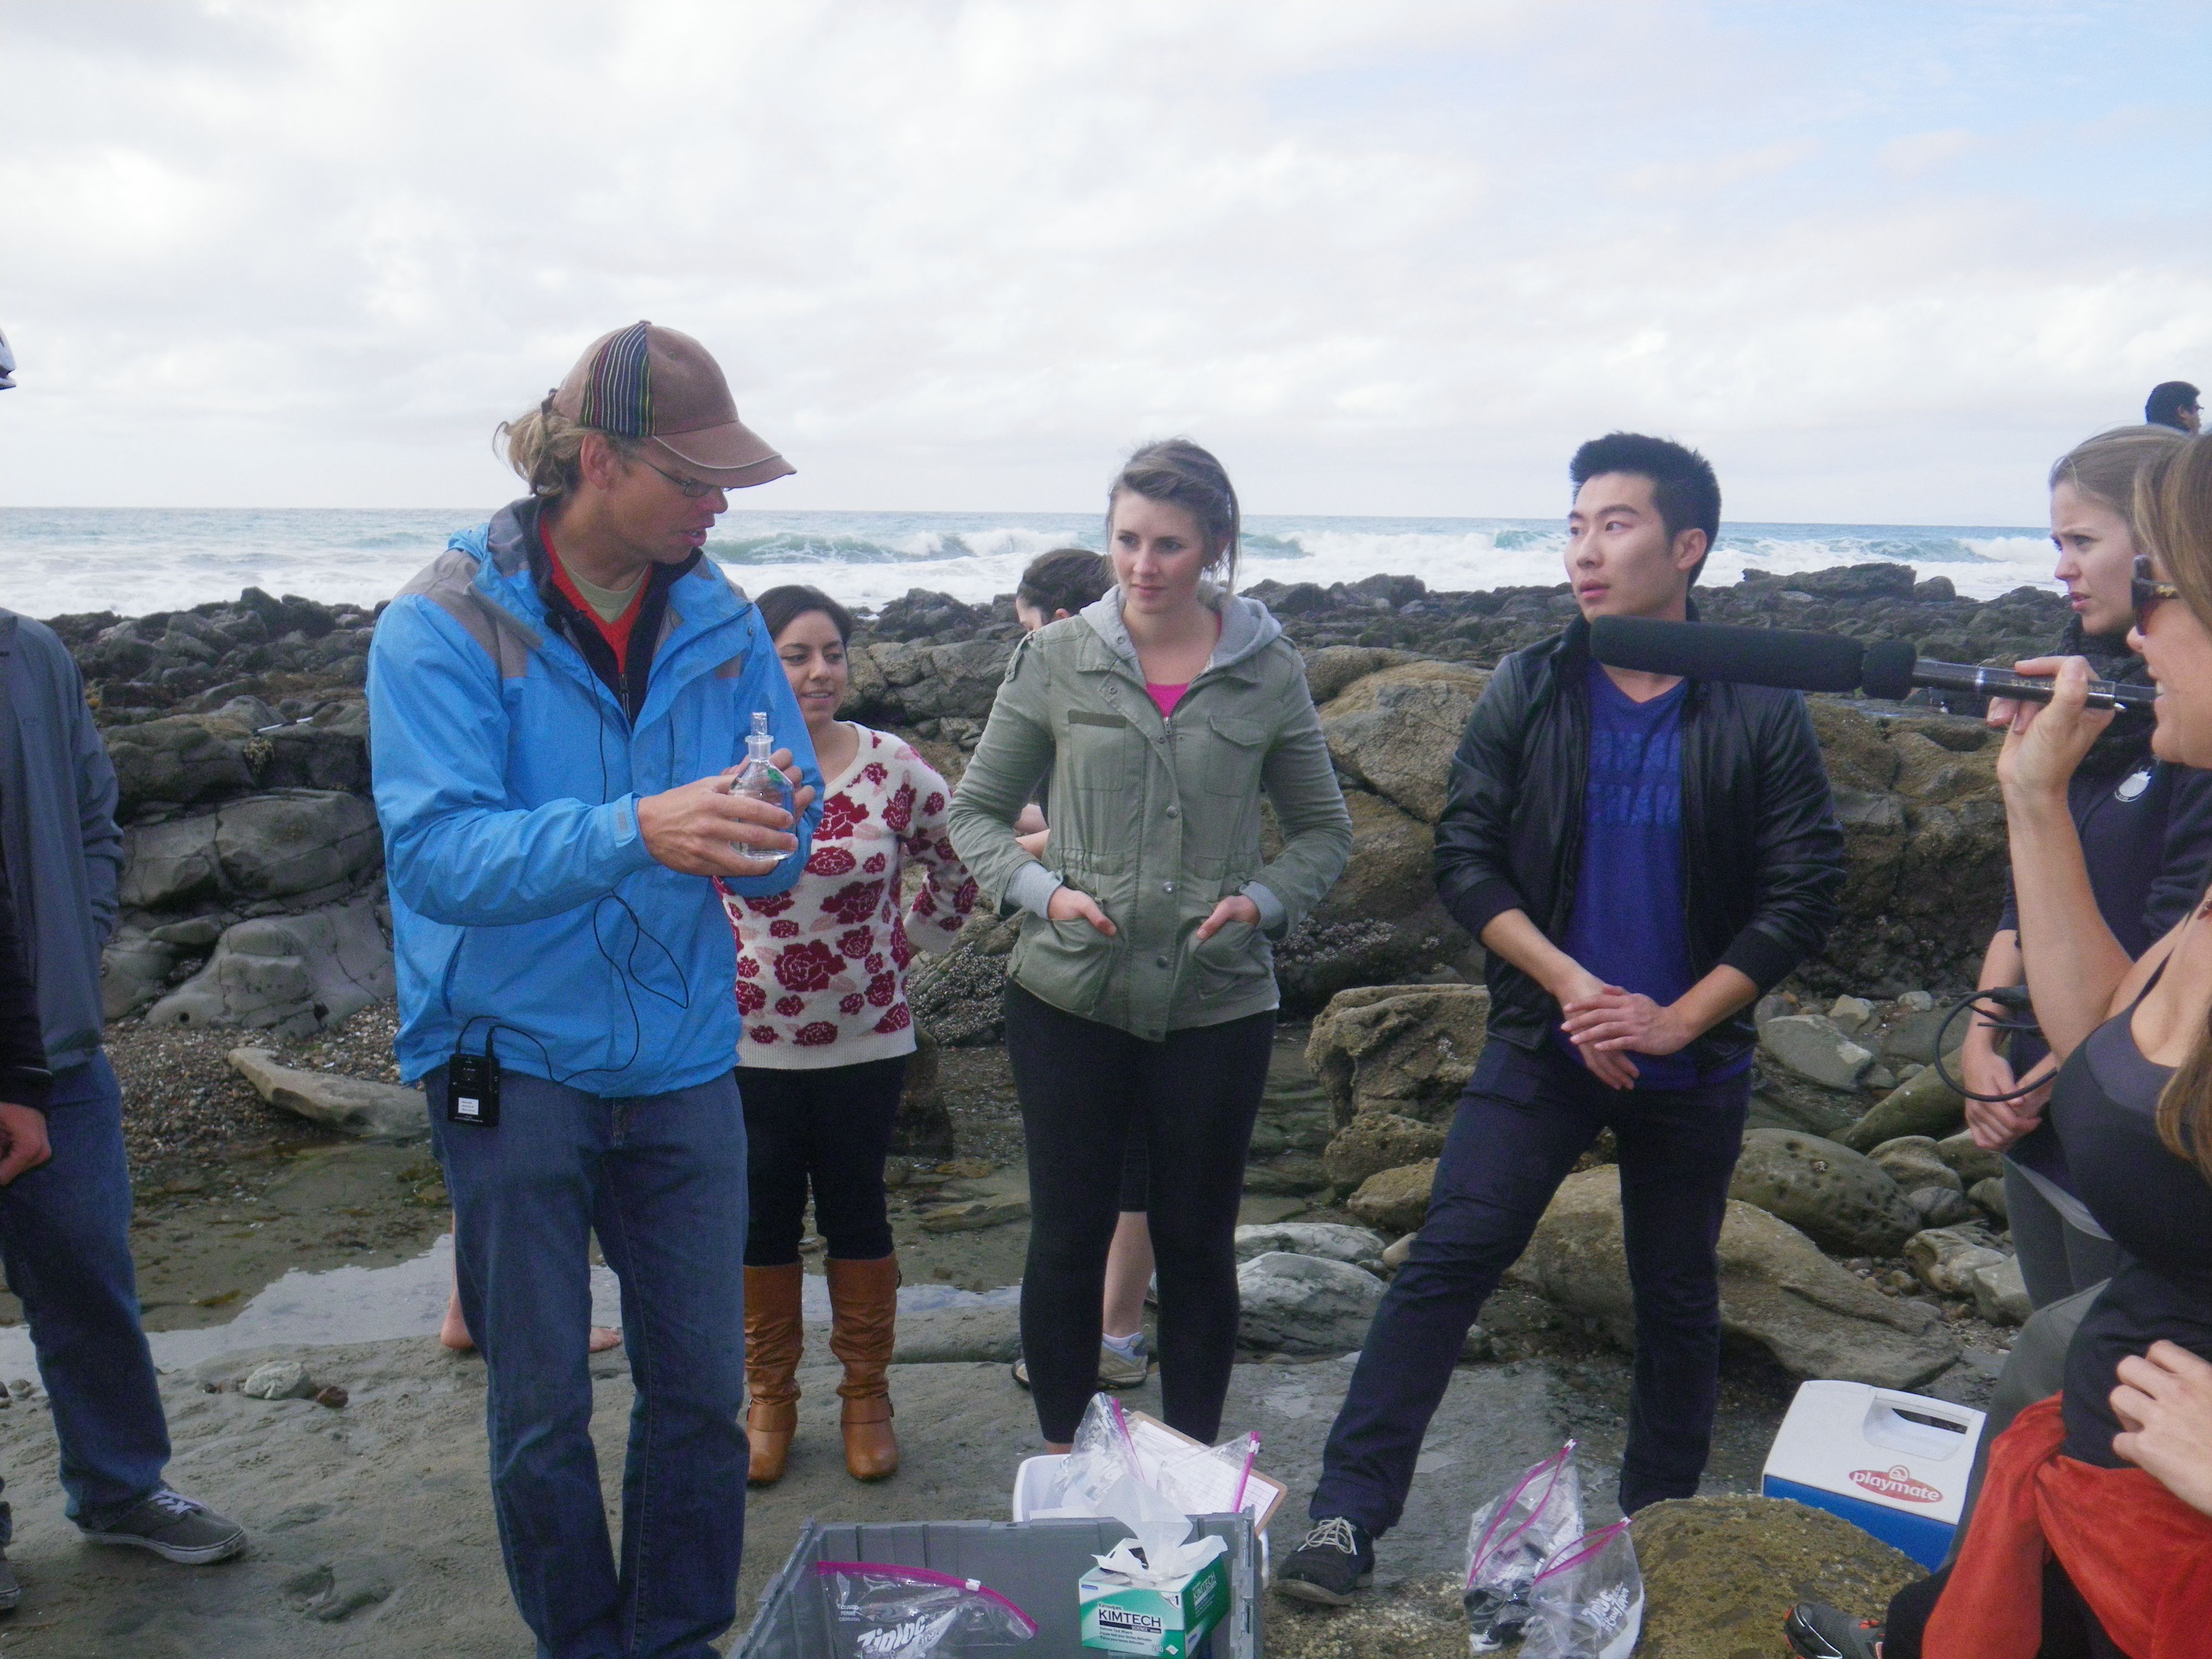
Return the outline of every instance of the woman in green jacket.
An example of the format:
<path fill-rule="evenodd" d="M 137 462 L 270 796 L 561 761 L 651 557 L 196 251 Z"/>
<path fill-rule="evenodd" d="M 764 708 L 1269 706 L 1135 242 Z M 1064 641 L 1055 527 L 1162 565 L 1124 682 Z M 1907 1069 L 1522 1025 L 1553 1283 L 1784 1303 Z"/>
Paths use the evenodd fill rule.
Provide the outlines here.
<path fill-rule="evenodd" d="M 1138 450 L 1109 489 L 1108 534 L 1115 586 L 1097 603 L 1020 641 L 949 817 L 954 848 L 1001 913 L 1024 912 L 1006 988 L 1006 1041 L 1024 1119 L 1033 1222 L 1021 1304 L 1024 1349 L 1044 1440 L 1064 1448 L 1097 1384 L 1104 1262 L 1115 1225 L 1125 1135 L 1146 1135 L 1160 1307 L 1158 1345 L 1165 1420 L 1202 1441 L 1216 1435 L 1234 1354 L 1237 1308 L 1233 1237 L 1249 1139 L 1264 1089 L 1277 1005 L 1272 947 L 1324 896 L 1347 861 L 1352 830 L 1297 652 L 1262 604 L 1232 594 L 1240 513 L 1220 463 L 1194 443 L 1176 439 Z M 1049 773 L 1053 828 L 1041 860 L 1017 842 L 1013 823 L 1039 780 Z M 1285 842 L 1273 860 L 1261 857 L 1261 797 L 1272 802 Z"/>

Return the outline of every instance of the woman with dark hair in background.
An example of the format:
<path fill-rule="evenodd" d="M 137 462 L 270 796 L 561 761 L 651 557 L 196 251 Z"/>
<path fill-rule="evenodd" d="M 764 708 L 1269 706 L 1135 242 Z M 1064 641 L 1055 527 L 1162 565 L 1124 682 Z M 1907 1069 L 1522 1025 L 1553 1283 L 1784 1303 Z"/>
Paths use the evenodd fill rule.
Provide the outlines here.
<path fill-rule="evenodd" d="M 1797 1653 L 1864 1659 L 2052 1659 L 2075 1655 L 2153 1659 L 2201 1651 L 2212 1620 L 2212 1518 L 2190 1501 L 2203 1495 L 2179 1462 L 2154 1453 L 2152 1401 L 2212 1358 L 2212 902 L 2202 902 L 2136 960 L 2103 916 L 2068 795 L 2072 775 L 2113 720 L 2085 706 L 2090 664 L 2076 657 L 2027 661 L 2021 672 L 2057 675 L 2050 704 L 1993 702 L 1990 722 L 2009 727 L 1997 769 L 2006 810 L 2026 973 L 2037 1019 L 2060 1061 L 2050 1112 L 2082 1202 L 2120 1249 L 2112 1278 L 2082 1317 L 2068 1351 L 2062 1392 L 2027 1407 L 1997 1440 L 1954 1561 L 1893 1598 L 1886 1627 L 1801 1603 L 1784 1626 Z M 2154 748 L 2162 761 L 2212 768 L 2212 446 L 2200 440 L 2172 446 L 2142 474 L 2136 500 L 2142 540 L 2133 592 L 2135 643 L 2159 690 Z"/>
<path fill-rule="evenodd" d="M 830 1351 L 843 1364 L 842 1427 L 848 1470 L 856 1480 L 882 1480 L 899 1464 L 885 1373 L 893 1351 L 899 1271 L 888 1218 L 884 1170 L 915 1034 L 903 982 L 913 951 L 945 951 L 976 902 L 976 890 L 945 836 L 949 786 L 901 739 L 836 717 L 848 691 L 850 612 L 817 589 L 793 585 L 770 589 L 757 600 L 798 702 L 824 780 L 823 815 L 804 873 L 788 893 L 723 900 L 739 945 L 736 994 L 744 1025 L 738 1072 L 749 1144 L 750 1215 L 744 1266 L 750 1480 L 764 1486 L 781 1478 L 797 1425 L 798 1371 L 803 1345 L 801 1237 L 811 1189 L 833 1311 Z M 902 873 L 909 862 L 923 875 L 911 903 L 902 906 Z"/>
<path fill-rule="evenodd" d="M 1220 463 L 1194 443 L 1176 439 L 1139 449 L 1109 488 L 1108 538 L 1116 586 L 1077 617 L 1042 629 L 1018 643 L 979 746 L 952 804 L 952 840 L 994 902 L 1027 911 L 1008 971 L 1006 1037 L 1024 1116 L 1033 1217 L 1021 1304 L 1024 1348 L 1044 1440 L 1065 1448 L 1097 1382 L 1103 1286 L 1129 1137 L 1142 1134 L 1149 1154 L 1149 1224 L 1158 1255 L 1162 1412 L 1171 1426 L 1202 1440 L 1217 1432 L 1234 1354 L 1237 1307 L 1233 1237 L 1250 1133 L 1265 1085 L 1278 1001 L 1271 947 L 1327 892 L 1347 860 L 1352 830 L 1296 651 L 1262 605 L 1232 594 L 1239 524 L 1237 500 Z M 1037 781 L 1050 773 L 1052 825 L 1041 860 L 1018 842 L 1013 826 Z M 1273 804 L 1285 845 L 1272 862 L 1261 851 L 1261 799 Z"/>
<path fill-rule="evenodd" d="M 2130 958 L 2137 957 L 2187 914 L 2212 879 L 2212 774 L 2160 760 L 2151 752 L 2153 718 L 2148 712 L 2120 711 L 2087 751 L 2069 781 L 2068 799 L 2100 917 Z M 2137 619 L 2130 591 L 2139 541 L 2134 520 L 2136 479 L 2143 470 L 2186 441 L 2180 434 L 2158 427 L 2124 428 L 2087 440 L 2055 464 L 2050 477 L 2051 536 L 2060 553 L 2054 576 L 2064 584 L 2075 614 L 2053 654 L 2089 658 L 2099 678 L 2144 684 L 2148 674 L 2127 642 Z M 1978 1146 L 2005 1152 L 2007 1217 L 2030 1299 L 2037 1309 L 2083 1292 L 2111 1275 L 2118 1251 L 2075 1195 L 2063 1150 L 2045 1116 L 2048 1085 L 2012 1101 L 1968 1099 L 1966 1114 Z M 2035 1031 L 2006 1033 L 1984 1013 L 1976 1012 L 1960 1056 L 1967 1089 L 1985 1097 L 2011 1094 L 2038 1073 L 2049 1077 L 2048 1046 Z M 2009 895 L 1977 982 L 1984 988 L 2019 984 L 2023 971 L 2016 903 Z"/>

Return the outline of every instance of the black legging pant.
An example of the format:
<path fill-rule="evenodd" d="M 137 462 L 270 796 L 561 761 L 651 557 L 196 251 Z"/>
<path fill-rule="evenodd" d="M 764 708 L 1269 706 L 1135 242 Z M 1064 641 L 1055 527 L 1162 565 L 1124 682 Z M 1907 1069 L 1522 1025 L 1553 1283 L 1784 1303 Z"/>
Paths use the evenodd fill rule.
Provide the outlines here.
<path fill-rule="evenodd" d="M 1249 1138 L 1264 1091 L 1275 1021 L 1272 1012 L 1172 1032 L 1158 1042 L 1054 1008 L 1010 981 L 1006 994 L 1006 1044 L 1024 1121 L 1032 1222 L 1020 1308 L 1023 1344 L 1041 1430 L 1048 1443 L 1069 1442 L 1097 1385 L 1105 1261 L 1122 1199 L 1125 1144 L 1133 1129 L 1144 1133 L 1148 1156 L 1148 1213 L 1159 1287 L 1158 1340 L 1164 1418 L 1178 1431 L 1209 1443 L 1217 1433 L 1234 1359 L 1238 1314 L 1234 1237 Z"/>
<path fill-rule="evenodd" d="M 748 1136 L 749 1226 L 744 1265 L 758 1268 L 797 1263 L 811 1188 L 817 1227 L 832 1258 L 874 1261 L 894 1254 L 883 1172 L 902 1087 L 905 1055 L 846 1066 L 811 1070 L 739 1066 L 738 1079 Z"/>

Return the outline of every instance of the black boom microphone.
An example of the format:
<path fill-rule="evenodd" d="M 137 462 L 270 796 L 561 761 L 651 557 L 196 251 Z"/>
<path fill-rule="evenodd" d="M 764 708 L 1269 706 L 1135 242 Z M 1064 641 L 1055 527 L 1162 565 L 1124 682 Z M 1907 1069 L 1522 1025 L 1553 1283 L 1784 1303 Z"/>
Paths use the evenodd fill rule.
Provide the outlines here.
<path fill-rule="evenodd" d="M 1600 617 L 1591 623 L 1590 650 L 1597 660 L 1610 666 L 1646 672 L 1814 692 L 1863 691 L 1876 698 L 1900 700 L 1915 686 L 2039 702 L 2050 701 L 2053 682 L 2007 671 L 1918 659 L 1910 641 L 1887 639 L 1869 645 L 1845 635 L 1621 617 Z M 2158 694 L 2153 686 L 2092 680 L 2087 702 L 2092 708 L 2149 708 Z"/>

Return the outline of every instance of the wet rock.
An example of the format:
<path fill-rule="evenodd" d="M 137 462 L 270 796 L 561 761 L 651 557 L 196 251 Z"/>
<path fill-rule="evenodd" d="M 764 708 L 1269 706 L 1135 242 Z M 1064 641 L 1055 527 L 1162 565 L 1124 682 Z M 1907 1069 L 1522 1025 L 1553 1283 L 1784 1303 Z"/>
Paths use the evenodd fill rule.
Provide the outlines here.
<path fill-rule="evenodd" d="M 1960 1190 L 1948 1186 L 1929 1185 L 1912 1188 L 1906 1194 L 1925 1228 L 1942 1228 L 1974 1220 L 1977 1212 Z"/>
<path fill-rule="evenodd" d="M 1984 1321 L 1996 1325 L 2023 1325 L 2034 1310 L 2018 1258 L 2010 1256 L 2000 1265 L 1984 1265 L 1972 1275 L 1972 1294 L 1977 1311 Z"/>
<path fill-rule="evenodd" d="M 374 807 L 362 796 L 335 791 L 297 790 L 258 796 L 225 805 L 216 815 L 215 851 L 226 888 L 248 898 L 283 898 L 351 884 L 381 866 L 382 842 Z"/>
<path fill-rule="evenodd" d="M 216 819 L 214 814 L 205 814 L 127 830 L 124 833 L 125 866 L 120 883 L 119 901 L 126 909 L 167 910 L 218 896 L 222 888 L 222 871 L 216 848 Z"/>
<path fill-rule="evenodd" d="M 282 1066 L 269 1049 L 239 1048 L 227 1057 L 267 1103 L 315 1122 L 370 1139 L 403 1140 L 427 1136 L 429 1131 L 426 1096 L 419 1090 Z"/>
<path fill-rule="evenodd" d="M 1388 648 L 1334 645 L 1307 652 L 1304 657 L 1308 690 L 1316 708 L 1324 707 L 1352 684 L 1381 671 L 1422 660 L 1415 653 Z"/>
<path fill-rule="evenodd" d="M 150 805 L 186 805 L 251 792 L 258 786 L 258 774 L 247 757 L 247 743 L 255 733 L 245 718 L 224 714 L 173 716 L 107 731 L 104 735 L 118 782 L 118 820 L 128 823 Z"/>
<path fill-rule="evenodd" d="M 1919 1218 L 1894 1180 L 1873 1161 L 1833 1141 L 1789 1130 L 1756 1128 L 1747 1133 L 1729 1190 L 1731 1197 L 1750 1204 L 1795 1226 L 1825 1249 L 1843 1255 L 1890 1255 L 1919 1228 Z"/>
<path fill-rule="evenodd" d="M 372 896 L 295 915 L 251 919 L 228 928 L 206 966 L 181 987 L 156 1003 L 145 1017 L 150 1024 L 238 1025 L 299 1037 L 342 1021 L 368 1005 L 395 994 L 393 959 Z"/>
<path fill-rule="evenodd" d="M 1022 1353 L 1018 1307 L 958 1307 L 900 1316 L 896 1329 L 894 1364 L 1010 1363 Z"/>
<path fill-rule="evenodd" d="M 1380 986 L 1351 989 L 1337 994 L 1314 1023 L 1307 1047 L 1307 1061 L 1328 1094 L 1336 1121 L 1346 1125 L 1360 1112 L 1383 1111 L 1431 1122 L 1446 1116 L 1471 1075 L 1486 1036 L 1489 993 L 1480 986 L 1415 987 Z"/>
<path fill-rule="evenodd" d="M 1364 1182 L 1346 1203 L 1346 1208 L 1357 1220 L 1380 1231 L 1395 1234 L 1417 1231 L 1425 1218 L 1437 1160 L 1431 1159 L 1402 1168 L 1379 1172 Z"/>
<path fill-rule="evenodd" d="M 1818 1015 L 1793 1015 L 1771 1020 L 1759 1030 L 1759 1048 L 1767 1056 L 1800 1078 L 1820 1086 L 1838 1091 L 1855 1089 L 1875 1063 L 1875 1054 L 1851 1040 L 1832 1019 Z"/>
<path fill-rule="evenodd" d="M 1955 1193 L 1965 1190 L 1959 1175 L 1942 1157 L 1936 1141 L 1925 1136 L 1906 1136 L 1888 1140 L 1873 1148 L 1868 1156 L 1908 1193 L 1923 1187 L 1942 1187 Z"/>
<path fill-rule="evenodd" d="M 1932 1066 L 1904 1082 L 1873 1106 L 1856 1122 L 1834 1137 L 1852 1149 L 1866 1152 L 1887 1141 L 1907 1136 L 1940 1137 L 1953 1134 L 1963 1121 L 1964 1098 L 1947 1084 Z"/>
<path fill-rule="evenodd" d="M 870 659 L 872 700 L 856 706 L 857 717 L 874 724 L 914 725 L 950 718 L 981 721 L 988 717 L 1012 649 L 1011 641 L 972 638 L 957 645 L 921 645 L 889 641 L 856 647 L 852 654 Z"/>
<path fill-rule="evenodd" d="M 1795 1502 L 1751 1496 L 1714 1496 L 1662 1501 L 1638 1512 L 1633 1533 L 1646 1594 L 1644 1628 L 1636 1650 L 1638 1659 L 1759 1659 L 1787 1650 L 1778 1628 L 1789 1605 L 1798 1600 L 1816 1601 L 1878 1618 L 1897 1590 L 1926 1576 L 1923 1567 L 1838 1516 Z"/>
<path fill-rule="evenodd" d="M 1954 1364 L 1959 1346 L 1934 1310 L 1917 1302 L 1893 1300 L 1832 1262 L 1801 1231 L 1747 1203 L 1729 1202 L 1718 1247 L 1723 1329 L 1759 1341 L 1794 1376 L 1859 1381 L 1887 1388 L 1909 1388 Z M 1510 1279 L 1565 1310 L 1594 1319 L 1622 1346 L 1632 1346 L 1633 1315 L 1626 1271 L 1617 1167 L 1605 1166 L 1570 1176 L 1551 1203 Z"/>
<path fill-rule="evenodd" d="M 1323 1191 L 1334 1184 L 1321 1161 L 1310 1156 L 1285 1153 L 1262 1164 L 1249 1165 L 1244 1174 L 1243 1190 L 1249 1195 L 1304 1195 Z"/>
<path fill-rule="evenodd" d="M 955 1150 L 955 1137 L 948 1107 L 939 1091 L 940 1048 L 933 1036 L 927 1030 L 917 1030 L 915 1051 L 908 1056 L 890 1142 L 890 1152 L 900 1155 L 946 1158 Z"/>
<path fill-rule="evenodd" d="M 247 1397 L 270 1401 L 310 1397 L 318 1388 L 303 1364 L 295 1360 L 272 1360 L 256 1367 L 243 1381 L 239 1390 Z"/>
<path fill-rule="evenodd" d="M 1357 1188 L 1370 1176 L 1385 1170 L 1438 1158 L 1444 1146 L 1443 1128 L 1387 1111 L 1360 1112 L 1329 1141 L 1322 1160 L 1331 1182 L 1346 1188 Z"/>
<path fill-rule="evenodd" d="M 1003 1193 L 934 1207 L 920 1216 L 920 1225 L 927 1231 L 939 1232 L 977 1231 L 1027 1218 L 1030 1212 L 1028 1198 Z"/>
<path fill-rule="evenodd" d="M 1970 1192 L 1978 1182 L 1991 1179 L 2002 1180 L 2003 1163 L 2002 1153 L 1984 1150 L 1975 1144 L 1970 1133 L 1963 1132 L 1938 1140 L 1935 1147 L 1938 1157 L 1959 1177 L 1963 1187 Z"/>
<path fill-rule="evenodd" d="M 1294 1254 L 1340 1261 L 1379 1276 L 1383 1270 L 1384 1240 L 1371 1230 L 1334 1224 L 1292 1222 L 1237 1227 L 1235 1235 L 1235 1249 L 1240 1263 L 1269 1253 Z"/>
<path fill-rule="evenodd" d="M 349 1403 L 349 1393 L 343 1385 L 327 1384 L 315 1389 L 308 1397 L 315 1403 L 334 1410 L 344 1409 Z"/>
<path fill-rule="evenodd" d="M 1291 1353 L 1322 1354 L 1348 1352 L 1361 1347 L 1383 1292 L 1382 1282 L 1374 1274 L 1344 1261 L 1283 1252 L 1267 1252 L 1243 1263 L 1237 1271 L 1240 1303 L 1239 1341 L 1249 1346 Z"/>
<path fill-rule="evenodd" d="M 995 920 L 979 916 L 970 921 L 949 951 L 935 957 L 920 957 L 910 969 L 908 983 L 908 1001 L 919 1029 L 945 1047 L 978 1046 L 998 1042 L 1003 1035 L 1007 957 L 1019 934 L 1019 916 Z"/>
<path fill-rule="evenodd" d="M 1826 1139 L 1834 1139 L 1860 1115 L 1860 1095 L 1818 1086 L 1771 1062 L 1762 1060 L 1755 1062 L 1753 1091 L 1747 1121 L 1748 1127 L 1790 1129 Z"/>
<path fill-rule="evenodd" d="M 2008 1198 L 2004 1182 L 2000 1178 L 1985 1178 L 1976 1182 L 1967 1189 L 1966 1196 L 1972 1204 L 2002 1226 L 2009 1226 Z"/>
<path fill-rule="evenodd" d="M 104 1019 L 113 1020 L 134 1012 L 159 999 L 167 988 L 170 975 L 180 957 L 176 947 L 135 928 L 120 928 L 102 951 L 100 985 Z"/>
<path fill-rule="evenodd" d="M 1939 1295 L 1972 1297 L 1975 1275 L 1984 1269 L 2002 1267 L 2008 1258 L 1975 1236 L 1949 1228 L 1931 1228 L 1915 1234 L 1905 1245 L 1903 1255 L 1919 1279 Z"/>
<path fill-rule="evenodd" d="M 1486 672 L 1452 663 L 1424 660 L 1383 670 L 1354 682 L 1320 711 L 1332 759 L 1344 773 L 1427 824 L 1434 824 L 1443 812 L 1449 768 L 1443 763 L 1453 751 L 1488 678 Z"/>
<path fill-rule="evenodd" d="M 1876 1011 L 1874 1004 L 1864 999 L 1848 995 L 1837 997 L 1827 1011 L 1827 1018 L 1848 1036 L 1856 1037 L 1876 1022 Z"/>

